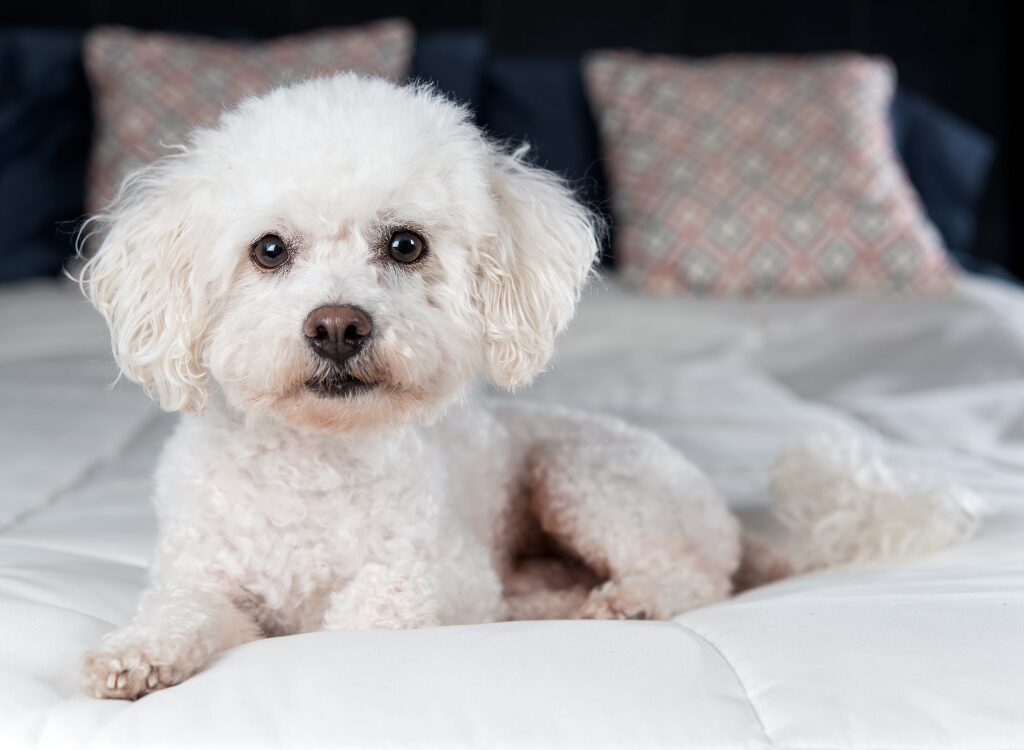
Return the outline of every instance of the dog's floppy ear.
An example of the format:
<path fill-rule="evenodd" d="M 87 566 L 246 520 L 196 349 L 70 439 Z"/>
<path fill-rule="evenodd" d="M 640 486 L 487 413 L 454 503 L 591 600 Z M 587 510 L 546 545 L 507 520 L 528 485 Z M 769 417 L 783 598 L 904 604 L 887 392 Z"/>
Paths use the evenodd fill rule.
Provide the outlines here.
<path fill-rule="evenodd" d="M 197 257 L 204 241 L 198 219 L 203 193 L 188 176 L 187 156 L 182 153 L 148 166 L 129 177 L 108 209 L 87 222 L 80 239 L 80 252 L 99 241 L 95 254 L 84 264 L 79 280 L 87 297 L 109 324 L 114 355 L 123 373 L 140 384 L 166 410 L 202 411 L 208 396 L 202 356 L 210 307 L 209 295 Z"/>
<path fill-rule="evenodd" d="M 483 316 L 488 374 L 495 383 L 511 390 L 530 381 L 543 369 L 553 352 L 554 339 L 572 317 L 581 292 L 599 252 L 598 220 L 577 200 L 569 187 L 554 173 L 525 164 L 522 150 L 513 154 L 495 153 L 491 184 L 499 215 L 497 232 L 481 249 L 474 296 Z"/>

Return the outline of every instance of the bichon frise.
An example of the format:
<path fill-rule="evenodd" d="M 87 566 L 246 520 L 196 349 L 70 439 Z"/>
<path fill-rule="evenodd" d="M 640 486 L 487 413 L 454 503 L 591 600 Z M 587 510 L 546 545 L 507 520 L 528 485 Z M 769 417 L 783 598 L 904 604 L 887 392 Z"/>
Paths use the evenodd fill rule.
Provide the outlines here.
<path fill-rule="evenodd" d="M 342 74 L 280 89 L 225 113 L 217 126 L 193 133 L 185 148 L 129 177 L 107 213 L 96 218 L 100 247 L 81 272 L 83 288 L 110 325 L 115 359 L 164 409 L 186 413 L 158 464 L 155 499 L 161 532 L 150 584 L 131 623 L 112 633 L 85 659 L 89 690 L 100 697 L 131 698 L 183 681 L 224 649 L 259 637 L 323 629 L 402 628 L 538 617 L 663 618 L 728 597 L 741 559 L 740 526 L 707 478 L 661 439 L 613 420 L 546 407 L 470 405 L 461 398 L 479 374 L 508 389 L 526 384 L 546 366 L 557 334 L 567 325 L 599 250 L 594 219 L 561 180 L 488 141 L 460 108 L 427 89 Z"/>

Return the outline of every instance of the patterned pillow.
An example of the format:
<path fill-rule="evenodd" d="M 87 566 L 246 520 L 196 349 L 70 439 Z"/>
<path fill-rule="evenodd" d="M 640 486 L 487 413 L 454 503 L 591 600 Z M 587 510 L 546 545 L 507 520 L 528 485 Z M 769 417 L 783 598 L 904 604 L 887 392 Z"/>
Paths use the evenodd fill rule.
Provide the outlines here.
<path fill-rule="evenodd" d="M 414 38 L 411 26 L 403 20 L 389 20 L 354 28 L 327 30 L 263 42 L 243 42 L 161 33 L 145 33 L 118 27 L 101 27 L 86 35 L 84 54 L 86 67 L 95 98 L 96 127 L 87 188 L 87 207 L 92 212 L 107 204 L 121 180 L 132 170 L 164 154 L 194 126 L 213 124 L 221 111 L 248 96 L 262 93 L 274 86 L 310 76 L 348 70 L 400 80 L 409 73 Z"/>
<path fill-rule="evenodd" d="M 616 223 L 616 258 L 626 278 L 650 292 L 686 291 L 718 295 L 811 293 L 843 288 L 883 290 L 941 291 L 948 288 L 953 273 L 937 232 L 927 220 L 895 154 L 888 128 L 888 111 L 895 83 L 894 69 L 888 61 L 851 55 L 810 58 L 784 57 L 732 57 L 695 61 L 605 50 L 585 59 L 585 79 L 606 147 Z"/>

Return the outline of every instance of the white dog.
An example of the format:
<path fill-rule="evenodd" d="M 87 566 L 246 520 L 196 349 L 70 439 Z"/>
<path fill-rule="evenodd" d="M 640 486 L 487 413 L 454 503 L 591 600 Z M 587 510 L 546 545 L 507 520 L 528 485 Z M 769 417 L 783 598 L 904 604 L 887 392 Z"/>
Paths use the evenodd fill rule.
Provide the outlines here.
<path fill-rule="evenodd" d="M 225 114 L 216 127 L 194 132 L 186 148 L 130 177 L 100 222 L 101 245 L 82 273 L 83 288 L 110 325 L 116 361 L 166 409 L 187 412 L 158 465 L 155 502 L 162 530 L 150 584 L 131 623 L 109 635 L 85 661 L 90 691 L 100 697 L 132 698 L 183 681 L 220 650 L 264 636 L 333 628 L 404 628 L 528 617 L 663 618 L 728 597 L 741 559 L 740 527 L 706 477 L 661 439 L 612 420 L 547 408 L 456 406 L 478 374 L 508 389 L 530 382 L 551 356 L 554 338 L 568 323 L 598 251 L 594 220 L 561 181 L 487 141 L 462 110 L 428 90 L 344 75 L 277 90 Z M 765 553 L 750 577 L 760 580 L 824 562 Z M 793 497 L 820 490 L 820 478 L 798 467 Z M 926 546 L 944 543 L 942 527 Z"/>

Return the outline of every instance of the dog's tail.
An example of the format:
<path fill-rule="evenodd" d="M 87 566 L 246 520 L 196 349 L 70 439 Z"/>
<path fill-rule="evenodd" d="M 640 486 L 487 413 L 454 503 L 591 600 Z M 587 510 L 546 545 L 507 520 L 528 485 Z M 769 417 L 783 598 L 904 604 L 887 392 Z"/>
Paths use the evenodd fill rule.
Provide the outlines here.
<path fill-rule="evenodd" d="M 734 583 L 741 590 L 799 573 L 836 567 L 874 563 L 903 562 L 944 549 L 968 538 L 976 529 L 982 504 L 972 491 L 906 471 L 897 471 L 857 436 L 826 434 L 803 440 L 786 450 L 776 464 L 772 486 L 777 501 L 771 513 L 785 531 L 779 542 L 749 532 L 744 534 L 743 558 Z"/>

